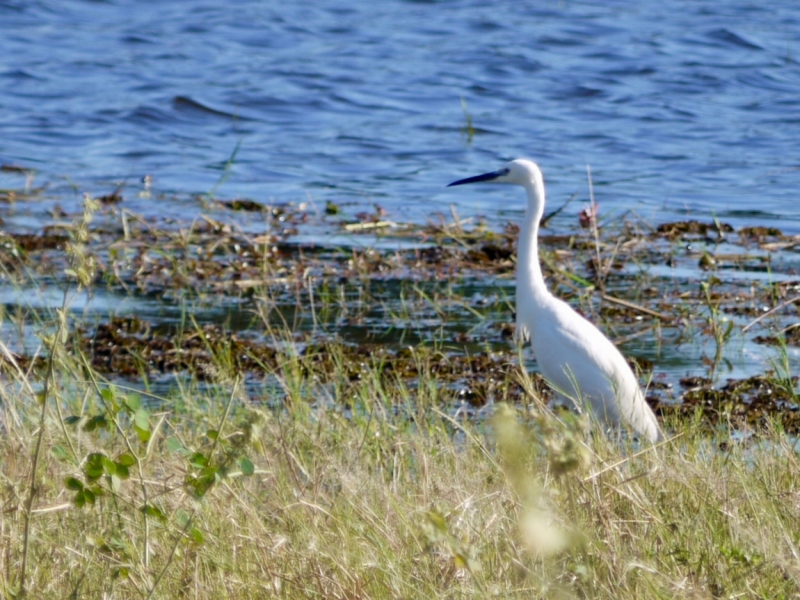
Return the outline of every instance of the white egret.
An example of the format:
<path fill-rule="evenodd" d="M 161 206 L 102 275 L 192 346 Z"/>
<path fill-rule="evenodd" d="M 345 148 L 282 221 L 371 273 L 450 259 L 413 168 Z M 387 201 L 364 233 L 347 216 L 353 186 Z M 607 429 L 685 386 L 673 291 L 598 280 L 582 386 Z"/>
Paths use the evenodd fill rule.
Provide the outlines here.
<path fill-rule="evenodd" d="M 531 160 L 517 159 L 496 171 L 456 181 L 448 186 L 482 182 L 518 184 L 525 188 L 528 198 L 528 207 L 519 233 L 516 290 L 517 335 L 521 340 L 529 339 L 542 374 L 560 397 L 574 401 L 577 407 L 590 409 L 593 416 L 613 426 L 623 425 L 631 427 L 637 434 L 655 443 L 662 438 L 656 417 L 646 402 L 635 376 L 620 352 L 603 333 L 566 303 L 552 295 L 545 285 L 538 256 L 538 231 L 545 204 L 544 181 L 539 167 Z"/>

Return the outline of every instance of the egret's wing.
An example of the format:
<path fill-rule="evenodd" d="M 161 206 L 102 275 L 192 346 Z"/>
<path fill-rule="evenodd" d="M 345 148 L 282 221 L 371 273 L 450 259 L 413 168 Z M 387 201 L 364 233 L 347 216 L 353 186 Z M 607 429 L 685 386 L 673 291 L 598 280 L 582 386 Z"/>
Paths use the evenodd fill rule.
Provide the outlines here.
<path fill-rule="evenodd" d="M 637 380 L 619 351 L 601 331 L 563 302 L 555 301 L 546 319 L 541 319 L 533 340 L 534 351 L 544 376 L 557 391 L 579 403 L 590 406 L 596 417 L 612 423 L 628 422 L 632 407 L 643 401 Z"/>

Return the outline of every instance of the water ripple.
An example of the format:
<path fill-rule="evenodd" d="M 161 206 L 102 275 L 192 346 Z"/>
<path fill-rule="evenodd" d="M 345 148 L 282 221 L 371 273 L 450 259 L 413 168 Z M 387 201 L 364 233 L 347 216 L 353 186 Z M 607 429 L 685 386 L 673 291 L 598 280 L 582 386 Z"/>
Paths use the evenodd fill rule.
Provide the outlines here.
<path fill-rule="evenodd" d="M 800 233 L 795 165 L 800 77 L 794 33 L 800 25 L 800 4 L 784 0 L 761 6 L 739 0 L 633 4 L 616 0 L 604 4 L 455 1 L 445 3 L 412 1 L 344 5 L 327 0 L 276 6 L 245 0 L 230 6 L 205 0 L 141 5 L 130 0 L 109 2 L 0 0 L 0 126 L 0 162 L 37 164 L 39 179 L 57 189 L 66 176 L 82 189 L 106 191 L 112 181 L 149 174 L 165 189 L 185 192 L 206 191 L 216 184 L 235 147 L 239 150 L 219 194 L 277 201 L 344 200 L 358 213 L 377 197 L 391 216 L 421 222 L 454 202 L 463 217 L 483 215 L 491 225 L 502 226 L 509 215 L 499 210 L 497 193 L 483 188 L 446 191 L 441 185 L 460 175 L 481 172 L 512 156 L 529 155 L 542 161 L 552 198 L 587 197 L 585 164 L 606 184 L 596 190 L 617 209 L 638 208 L 660 222 L 683 216 L 685 209 L 726 211 L 735 224 L 750 224 L 758 217 L 746 211 L 755 202 L 769 201 L 768 219 L 780 214 L 782 228 Z M 155 213 L 177 210 L 162 204 L 139 202 L 136 209 Z M 63 206 L 75 209 L 81 196 L 64 187 Z M 201 210 L 189 203 L 177 211 Z"/>

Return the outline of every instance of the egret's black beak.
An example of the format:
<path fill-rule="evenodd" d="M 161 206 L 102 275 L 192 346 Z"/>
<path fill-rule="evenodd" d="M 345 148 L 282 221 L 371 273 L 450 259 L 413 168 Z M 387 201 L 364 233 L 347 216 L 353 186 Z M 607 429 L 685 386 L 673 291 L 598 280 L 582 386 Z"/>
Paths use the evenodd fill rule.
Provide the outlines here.
<path fill-rule="evenodd" d="M 463 179 L 450 183 L 447 187 L 473 183 L 484 182 L 491 181 L 505 174 L 503 171 L 495 171 Z"/>

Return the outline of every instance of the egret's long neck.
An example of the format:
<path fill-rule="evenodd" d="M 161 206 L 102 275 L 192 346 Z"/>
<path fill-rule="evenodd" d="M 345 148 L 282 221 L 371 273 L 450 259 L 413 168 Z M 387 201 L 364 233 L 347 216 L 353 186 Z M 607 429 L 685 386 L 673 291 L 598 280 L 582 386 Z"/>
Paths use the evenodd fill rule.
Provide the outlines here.
<path fill-rule="evenodd" d="M 539 226 L 543 213 L 545 200 L 543 182 L 540 180 L 531 182 L 524 186 L 528 197 L 528 208 L 520 230 L 518 242 L 517 285 L 518 297 L 529 297 L 537 304 L 541 303 L 551 296 L 545 285 L 540 265 L 538 249 L 538 236 Z M 525 293 L 521 294 L 524 289 Z"/>

